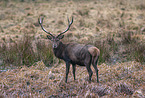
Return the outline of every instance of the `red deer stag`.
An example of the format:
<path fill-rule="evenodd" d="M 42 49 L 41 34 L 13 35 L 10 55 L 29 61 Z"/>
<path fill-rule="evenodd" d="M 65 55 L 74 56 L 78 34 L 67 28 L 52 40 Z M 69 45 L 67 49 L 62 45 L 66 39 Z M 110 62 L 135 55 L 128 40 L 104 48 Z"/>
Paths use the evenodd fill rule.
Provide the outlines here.
<path fill-rule="evenodd" d="M 76 64 L 81 66 L 85 66 L 86 67 L 89 74 L 89 81 L 91 81 L 91 78 L 93 73 L 90 67 L 91 67 L 91 63 L 92 64 L 96 72 L 97 79 L 97 83 L 98 81 L 99 83 L 98 72 L 97 64 L 100 53 L 99 49 L 94 46 L 90 45 L 81 44 L 75 43 L 71 43 L 65 44 L 60 41 L 60 40 L 64 38 L 64 35 L 63 34 L 68 31 L 73 22 L 73 16 L 71 22 L 70 22 L 68 18 L 68 24 L 69 22 L 67 29 L 63 32 L 62 32 L 56 36 L 55 36 L 51 33 L 45 30 L 42 24 L 43 22 L 43 17 L 39 17 L 41 18 L 38 18 L 39 23 L 43 31 L 47 33 L 48 34 L 50 35 L 47 35 L 47 38 L 52 41 L 53 47 L 53 51 L 56 57 L 65 61 L 66 65 L 66 78 L 65 82 L 67 83 L 68 73 L 69 75 L 70 64 L 72 64 L 73 69 L 73 73 L 74 79 L 75 81 L 75 72 Z"/>

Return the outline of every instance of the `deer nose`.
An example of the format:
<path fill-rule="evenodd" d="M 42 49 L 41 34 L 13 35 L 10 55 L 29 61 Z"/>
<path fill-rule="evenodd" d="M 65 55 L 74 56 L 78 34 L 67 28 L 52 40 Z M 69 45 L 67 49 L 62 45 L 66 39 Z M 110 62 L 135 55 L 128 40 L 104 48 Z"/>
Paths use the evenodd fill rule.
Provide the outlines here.
<path fill-rule="evenodd" d="M 53 44 L 53 48 L 57 48 L 57 45 Z"/>

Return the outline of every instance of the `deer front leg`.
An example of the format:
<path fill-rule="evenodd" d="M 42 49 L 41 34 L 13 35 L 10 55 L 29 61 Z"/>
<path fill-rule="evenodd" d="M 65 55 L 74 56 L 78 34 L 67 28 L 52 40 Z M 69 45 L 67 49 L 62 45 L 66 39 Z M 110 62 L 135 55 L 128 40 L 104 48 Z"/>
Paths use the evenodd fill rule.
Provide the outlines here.
<path fill-rule="evenodd" d="M 69 75 L 70 63 L 68 62 L 66 62 L 66 81 L 65 81 L 67 84 L 68 73 Z"/>
<path fill-rule="evenodd" d="M 74 81 L 75 79 L 75 75 L 76 65 L 75 64 L 71 65 L 73 66 L 73 71 Z"/>

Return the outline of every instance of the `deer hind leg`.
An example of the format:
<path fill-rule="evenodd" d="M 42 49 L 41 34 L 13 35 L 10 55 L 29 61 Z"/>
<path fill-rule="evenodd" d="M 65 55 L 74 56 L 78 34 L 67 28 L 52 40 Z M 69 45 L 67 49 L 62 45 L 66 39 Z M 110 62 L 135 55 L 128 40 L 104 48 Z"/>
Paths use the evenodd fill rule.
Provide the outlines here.
<path fill-rule="evenodd" d="M 75 75 L 76 65 L 75 64 L 71 65 L 73 66 L 73 71 L 74 81 L 75 79 Z"/>
<path fill-rule="evenodd" d="M 99 56 L 95 56 L 97 57 L 92 57 L 92 64 L 95 70 L 97 78 L 97 82 L 99 83 L 99 79 L 98 72 L 99 71 L 97 67 L 97 63 L 98 63 Z"/>
<path fill-rule="evenodd" d="M 87 64 L 87 62 L 85 65 L 89 74 L 89 81 L 91 81 L 91 79 L 93 72 L 90 67 L 91 64 Z"/>
<path fill-rule="evenodd" d="M 90 67 L 87 67 L 87 70 L 89 74 L 89 81 L 91 81 L 91 78 L 93 73 Z"/>
<path fill-rule="evenodd" d="M 91 68 L 91 65 L 92 59 L 90 54 L 86 54 L 86 57 L 84 61 L 84 65 L 85 65 L 87 70 L 89 74 L 89 82 L 91 82 L 91 77 L 92 79 L 93 72 Z"/>

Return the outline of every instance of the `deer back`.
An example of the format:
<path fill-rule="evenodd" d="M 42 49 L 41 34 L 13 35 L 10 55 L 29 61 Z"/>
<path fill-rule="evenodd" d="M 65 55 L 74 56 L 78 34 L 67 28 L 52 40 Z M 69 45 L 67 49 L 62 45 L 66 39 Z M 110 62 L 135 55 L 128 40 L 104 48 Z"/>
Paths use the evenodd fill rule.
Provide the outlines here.
<path fill-rule="evenodd" d="M 91 55 L 89 51 L 87 50 L 91 47 L 95 47 L 91 45 L 87 45 L 75 43 L 70 43 L 68 44 L 67 44 L 64 50 L 64 55 L 63 53 L 64 59 L 64 60 L 73 63 L 71 64 L 76 64 L 84 66 L 84 63 L 86 63 L 86 60 L 89 61 L 91 60 Z"/>

